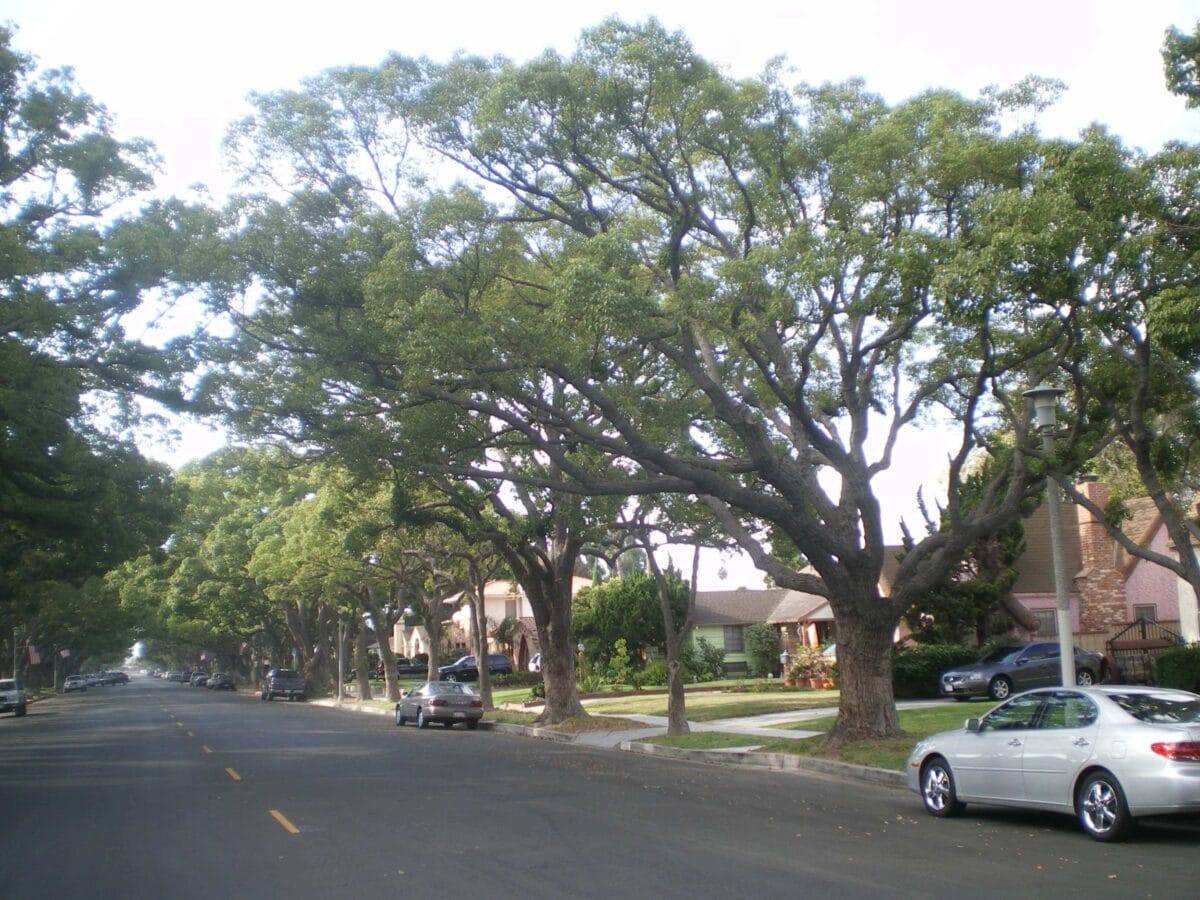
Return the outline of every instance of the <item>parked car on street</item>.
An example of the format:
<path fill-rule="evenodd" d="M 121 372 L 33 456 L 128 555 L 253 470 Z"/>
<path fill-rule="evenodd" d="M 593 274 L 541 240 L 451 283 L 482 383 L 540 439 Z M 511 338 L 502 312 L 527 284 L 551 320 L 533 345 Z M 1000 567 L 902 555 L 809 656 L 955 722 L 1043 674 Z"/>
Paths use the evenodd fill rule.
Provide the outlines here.
<path fill-rule="evenodd" d="M 232 676 L 226 673 L 213 673 L 208 678 L 205 686 L 209 689 L 214 690 L 236 690 L 236 685 Z"/>
<path fill-rule="evenodd" d="M 995 700 L 1005 700 L 1014 693 L 1034 688 L 1061 685 L 1060 648 L 1058 642 L 1035 642 L 996 647 L 975 664 L 956 667 L 940 674 L 939 687 L 942 695 L 964 700 L 974 697 L 989 697 Z M 1080 687 L 1098 684 L 1107 677 L 1107 665 L 1102 654 L 1075 647 L 1075 680 Z"/>
<path fill-rule="evenodd" d="M 483 714 L 482 700 L 467 686 L 461 683 L 439 682 L 425 682 L 410 691 L 404 692 L 395 709 L 395 724 L 402 727 L 408 719 L 415 720 L 419 728 L 426 728 L 431 721 L 439 721 L 448 729 L 458 722 L 465 722 L 469 729 L 476 729 Z"/>
<path fill-rule="evenodd" d="M 206 686 L 209 677 L 209 673 L 202 671 L 196 671 L 191 674 L 189 681 L 192 687 L 202 687 Z"/>
<path fill-rule="evenodd" d="M 0 679 L 0 713 L 13 711 L 15 717 L 25 716 L 27 707 L 26 694 L 16 679 Z"/>
<path fill-rule="evenodd" d="M 1140 816 L 1200 812 L 1200 694 L 1142 686 L 1108 685 L 1100 687 L 1046 688 L 1019 694 L 981 717 L 968 719 L 962 729 L 939 733 L 916 743 L 906 766 L 908 787 L 921 796 L 926 810 L 938 818 L 955 815 L 972 802 L 1074 813 L 1087 834 L 1099 841 L 1117 841 L 1127 836 Z"/>
<path fill-rule="evenodd" d="M 439 680 L 446 681 L 469 681 L 478 679 L 478 669 L 475 656 L 469 655 L 460 658 L 450 665 L 438 667 Z M 502 654 L 490 654 L 488 658 L 488 666 L 490 674 L 511 674 L 513 670 L 511 662 L 507 656 Z"/>
<path fill-rule="evenodd" d="M 69 693 L 75 691 L 86 692 L 88 687 L 87 678 L 82 675 L 77 674 L 67 676 L 63 685 L 63 693 Z"/>
<path fill-rule="evenodd" d="M 306 682 L 296 671 L 283 669 L 271 669 L 264 679 L 261 695 L 262 700 L 269 701 L 278 696 L 283 696 L 291 700 L 304 700 L 306 696 Z"/>

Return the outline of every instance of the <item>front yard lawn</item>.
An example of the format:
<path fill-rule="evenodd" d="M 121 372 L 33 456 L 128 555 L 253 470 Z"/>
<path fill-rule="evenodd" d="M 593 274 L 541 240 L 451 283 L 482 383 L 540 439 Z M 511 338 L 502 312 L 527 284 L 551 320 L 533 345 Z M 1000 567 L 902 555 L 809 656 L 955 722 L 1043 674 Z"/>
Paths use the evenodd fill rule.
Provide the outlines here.
<path fill-rule="evenodd" d="M 780 738 L 764 739 L 735 734 L 719 734 L 699 732 L 679 737 L 650 738 L 645 742 L 689 749 L 719 749 L 723 747 L 743 747 L 750 743 L 756 744 L 758 752 L 783 753 L 827 758 L 873 767 L 903 771 L 908 755 L 916 741 L 931 734 L 961 727 L 966 718 L 980 715 L 996 705 L 992 702 L 975 702 L 914 709 L 899 709 L 899 723 L 909 736 L 900 739 L 862 741 L 847 745 L 832 753 L 825 750 L 822 736 L 803 739 Z M 778 726 L 784 730 L 827 731 L 833 724 L 836 718 L 831 716 Z"/>
<path fill-rule="evenodd" d="M 700 722 L 780 712 L 838 706 L 838 694 L 837 690 L 817 690 L 789 691 L 781 690 L 777 692 L 758 692 L 689 693 L 685 702 L 689 721 Z M 616 698 L 588 703 L 587 711 L 605 715 L 649 715 L 666 716 L 668 699 L 665 694 Z"/>

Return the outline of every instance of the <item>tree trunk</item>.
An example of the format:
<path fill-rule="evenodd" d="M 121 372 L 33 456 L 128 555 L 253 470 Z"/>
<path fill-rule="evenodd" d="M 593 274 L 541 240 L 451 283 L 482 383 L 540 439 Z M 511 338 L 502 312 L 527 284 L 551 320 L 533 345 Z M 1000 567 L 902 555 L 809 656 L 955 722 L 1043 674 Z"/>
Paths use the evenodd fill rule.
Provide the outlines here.
<path fill-rule="evenodd" d="M 368 669 L 368 630 L 365 623 L 360 623 L 355 640 L 355 658 L 356 678 L 360 700 L 372 700 L 373 696 Z"/>
<path fill-rule="evenodd" d="M 895 705 L 892 677 L 892 648 L 894 628 L 879 620 L 858 615 L 855 607 L 850 605 L 849 614 L 837 615 L 838 670 L 840 695 L 838 720 L 826 737 L 826 744 L 833 746 L 869 738 L 889 738 L 902 736 Z M 884 603 L 880 603 L 880 617 L 884 616 Z"/>
<path fill-rule="evenodd" d="M 574 566 L 578 556 L 580 542 L 576 537 L 560 536 L 551 541 L 548 553 L 533 545 L 515 545 L 499 536 L 492 541 L 505 559 L 529 602 L 535 621 L 543 662 L 542 673 L 545 690 L 545 709 L 537 721 L 541 724 L 555 724 L 569 718 L 587 717 L 579 697 L 576 679 L 571 623 L 572 619 L 572 591 Z"/>
<path fill-rule="evenodd" d="M 538 720 L 539 724 L 554 724 L 573 717 L 587 717 L 579 697 L 574 662 L 574 648 L 572 643 L 570 606 L 560 604 L 543 610 L 544 618 L 538 614 L 538 606 L 534 608 L 542 654 L 542 672 L 545 689 L 545 708 Z"/>
<path fill-rule="evenodd" d="M 489 653 L 483 597 L 484 586 L 474 582 L 467 588 L 466 595 L 470 617 L 472 646 L 477 660 L 478 682 L 479 695 L 483 704 L 484 711 L 494 709 L 490 678 Z"/>

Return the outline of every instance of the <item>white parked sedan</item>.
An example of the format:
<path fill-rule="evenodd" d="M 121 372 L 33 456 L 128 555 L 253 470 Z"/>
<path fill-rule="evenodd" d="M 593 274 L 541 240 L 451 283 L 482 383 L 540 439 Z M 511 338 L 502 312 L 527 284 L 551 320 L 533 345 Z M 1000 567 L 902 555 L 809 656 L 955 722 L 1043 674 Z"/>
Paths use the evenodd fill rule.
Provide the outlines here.
<path fill-rule="evenodd" d="M 1074 813 L 1089 836 L 1104 842 L 1123 839 L 1140 816 L 1200 812 L 1200 696 L 1188 692 L 1150 687 L 1113 685 L 1089 688 L 1045 688 L 1018 695 L 978 719 L 968 719 L 963 729 L 941 733 L 917 742 L 907 764 L 908 787 L 920 794 L 927 810 L 939 818 L 956 814 L 969 802 Z"/>

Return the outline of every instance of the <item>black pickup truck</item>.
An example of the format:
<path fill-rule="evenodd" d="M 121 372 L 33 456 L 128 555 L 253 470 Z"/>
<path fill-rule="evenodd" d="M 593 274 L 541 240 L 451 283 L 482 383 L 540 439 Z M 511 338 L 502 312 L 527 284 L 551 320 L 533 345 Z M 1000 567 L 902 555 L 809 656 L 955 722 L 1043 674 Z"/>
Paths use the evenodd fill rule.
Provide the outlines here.
<path fill-rule="evenodd" d="M 306 696 L 306 682 L 295 670 L 277 669 L 272 669 L 267 674 L 264 680 L 261 695 L 262 700 L 269 701 L 278 696 L 284 696 L 291 700 L 304 700 Z"/>

